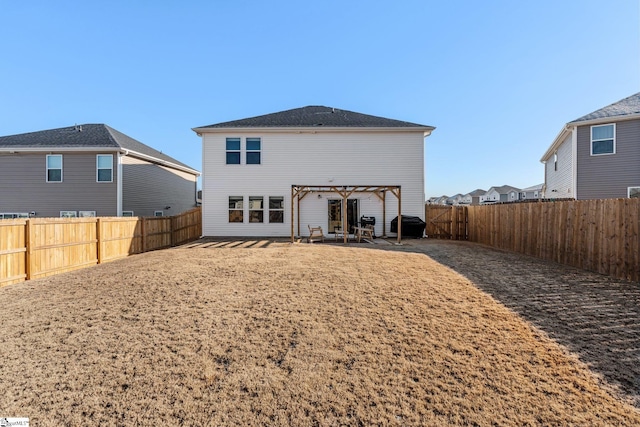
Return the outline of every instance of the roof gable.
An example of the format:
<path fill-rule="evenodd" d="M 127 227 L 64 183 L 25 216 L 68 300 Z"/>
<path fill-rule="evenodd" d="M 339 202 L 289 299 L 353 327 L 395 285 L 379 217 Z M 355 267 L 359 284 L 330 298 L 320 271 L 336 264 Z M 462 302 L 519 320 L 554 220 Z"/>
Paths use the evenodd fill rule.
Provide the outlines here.
<path fill-rule="evenodd" d="M 592 120 L 608 118 L 622 117 L 640 113 L 640 92 L 626 98 L 581 117 L 569 123 L 573 123 Z"/>
<path fill-rule="evenodd" d="M 195 129 L 238 128 L 277 128 L 322 127 L 355 128 L 424 128 L 432 131 L 434 127 L 413 123 L 380 117 L 323 106 L 307 106 L 299 108 L 253 117 L 203 126 Z"/>

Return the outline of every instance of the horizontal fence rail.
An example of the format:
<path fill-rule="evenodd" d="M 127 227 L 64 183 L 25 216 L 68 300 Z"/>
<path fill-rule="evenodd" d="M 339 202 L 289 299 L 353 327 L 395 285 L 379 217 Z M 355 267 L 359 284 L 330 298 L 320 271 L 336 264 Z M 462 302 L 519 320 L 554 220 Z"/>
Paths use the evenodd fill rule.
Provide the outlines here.
<path fill-rule="evenodd" d="M 448 212 L 438 205 L 439 211 L 430 206 L 426 208 L 427 228 L 431 218 L 433 222 L 449 220 L 451 224 L 464 223 L 466 227 L 466 237 L 462 238 L 462 233 L 448 232 L 446 226 L 439 225 L 446 232 L 434 233 L 433 237 L 466 240 L 537 257 L 635 282 L 640 281 L 640 199 L 625 199 L 579 200 L 475 206 L 462 206 L 444 207 Z"/>
<path fill-rule="evenodd" d="M 85 218 L 40 218 L 5 220 L 0 220 L 0 286 L 52 275 L 123 258 L 131 255 L 174 246 L 197 239 L 202 235 L 201 209 L 197 208 L 182 214 L 170 217 L 131 218 L 113 217 Z"/>

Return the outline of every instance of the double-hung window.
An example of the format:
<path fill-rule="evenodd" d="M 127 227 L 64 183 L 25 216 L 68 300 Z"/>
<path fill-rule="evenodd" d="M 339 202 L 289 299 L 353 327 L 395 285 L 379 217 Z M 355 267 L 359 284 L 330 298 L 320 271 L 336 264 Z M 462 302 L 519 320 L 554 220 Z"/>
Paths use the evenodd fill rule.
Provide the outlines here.
<path fill-rule="evenodd" d="M 605 125 L 591 126 L 591 155 L 615 154 L 615 124 L 609 124 Z"/>
<path fill-rule="evenodd" d="M 264 208 L 263 197 L 259 196 L 249 196 L 249 223 L 263 223 L 264 219 Z"/>
<path fill-rule="evenodd" d="M 226 138 L 226 164 L 240 164 L 241 154 L 241 138 Z"/>
<path fill-rule="evenodd" d="M 261 138 L 246 138 L 246 164 L 261 164 Z"/>
<path fill-rule="evenodd" d="M 229 223 L 243 223 L 243 196 L 229 196 Z"/>
<path fill-rule="evenodd" d="M 104 155 L 99 154 L 96 159 L 97 169 L 96 176 L 97 182 L 113 182 L 113 154 Z"/>
<path fill-rule="evenodd" d="M 284 223 L 284 197 L 269 197 L 269 223 Z"/>
<path fill-rule="evenodd" d="M 46 182 L 62 182 L 62 172 L 63 168 L 62 164 L 62 155 L 46 155 Z"/>

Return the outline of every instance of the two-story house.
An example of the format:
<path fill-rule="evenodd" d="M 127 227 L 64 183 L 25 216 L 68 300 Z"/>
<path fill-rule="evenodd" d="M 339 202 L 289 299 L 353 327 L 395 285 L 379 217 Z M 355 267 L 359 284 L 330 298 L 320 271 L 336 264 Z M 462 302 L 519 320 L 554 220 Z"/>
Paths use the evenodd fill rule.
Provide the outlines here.
<path fill-rule="evenodd" d="M 501 186 L 495 186 L 490 188 L 485 194 L 480 196 L 480 204 L 489 204 L 509 202 L 514 202 L 519 200 L 520 196 L 520 189 L 507 185 Z"/>
<path fill-rule="evenodd" d="M 481 189 L 477 189 L 464 195 L 462 197 L 459 204 L 464 205 L 479 205 L 481 196 L 485 195 L 486 191 Z"/>
<path fill-rule="evenodd" d="M 374 218 L 376 236 L 391 230 L 391 222 L 401 210 L 402 215 L 417 216 L 424 220 L 424 139 L 433 131 L 434 127 L 321 106 L 309 106 L 260 116 L 193 128 L 203 140 L 203 235 L 208 236 L 279 236 L 308 235 L 308 226 L 321 226 L 326 234 L 341 228 L 352 230 L 362 217 Z"/>
<path fill-rule="evenodd" d="M 640 92 L 567 123 L 562 129 L 541 159 L 545 169 L 545 181 L 544 198 L 562 198 L 585 199 L 640 197 Z"/>
<path fill-rule="evenodd" d="M 198 171 L 104 124 L 84 124 L 68 127 L 0 137 L 0 218 L 31 217 L 133 216 L 162 216 L 178 214 L 196 206 L 196 191 Z"/>

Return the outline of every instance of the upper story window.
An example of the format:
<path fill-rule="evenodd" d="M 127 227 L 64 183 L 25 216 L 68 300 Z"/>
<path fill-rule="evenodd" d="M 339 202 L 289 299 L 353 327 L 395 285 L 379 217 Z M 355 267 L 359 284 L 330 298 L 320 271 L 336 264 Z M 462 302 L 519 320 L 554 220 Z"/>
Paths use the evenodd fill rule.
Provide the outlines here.
<path fill-rule="evenodd" d="M 557 169 L 558 163 L 558 157 L 557 150 L 554 154 L 554 171 L 555 171 L 559 170 Z"/>
<path fill-rule="evenodd" d="M 591 126 L 591 155 L 615 154 L 615 124 L 609 124 L 607 125 Z"/>
<path fill-rule="evenodd" d="M 246 164 L 261 164 L 261 138 L 246 138 Z"/>
<path fill-rule="evenodd" d="M 164 212 L 160 210 L 160 211 L 158 210 L 156 211 L 154 211 L 154 217 L 162 217 L 164 216 Z"/>
<path fill-rule="evenodd" d="M 110 155 L 97 155 L 97 161 L 96 159 L 97 167 L 97 182 L 113 182 L 113 155 L 109 154 Z"/>
<path fill-rule="evenodd" d="M 241 152 L 241 142 L 240 138 L 226 138 L 226 164 L 240 164 Z"/>
<path fill-rule="evenodd" d="M 63 218 L 76 218 L 77 216 L 77 211 L 60 211 L 60 217 Z"/>
<path fill-rule="evenodd" d="M 640 187 L 628 187 L 628 197 L 631 198 L 640 198 Z"/>
<path fill-rule="evenodd" d="M 46 182 L 62 182 L 62 155 L 46 155 Z"/>

